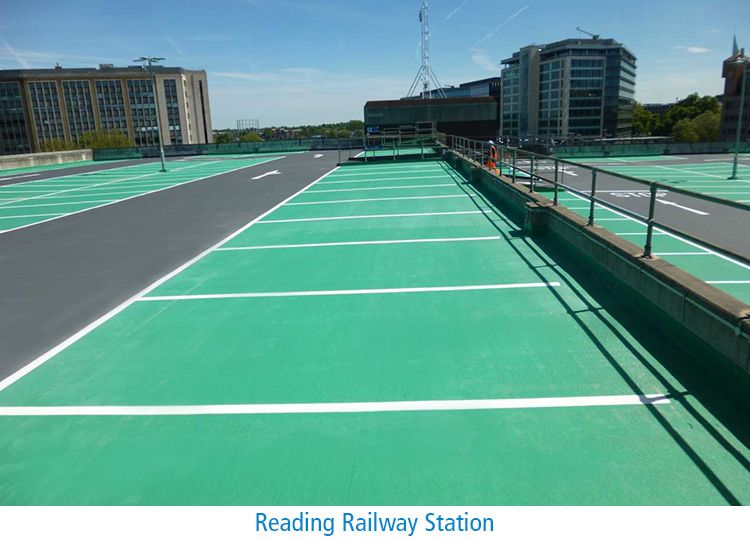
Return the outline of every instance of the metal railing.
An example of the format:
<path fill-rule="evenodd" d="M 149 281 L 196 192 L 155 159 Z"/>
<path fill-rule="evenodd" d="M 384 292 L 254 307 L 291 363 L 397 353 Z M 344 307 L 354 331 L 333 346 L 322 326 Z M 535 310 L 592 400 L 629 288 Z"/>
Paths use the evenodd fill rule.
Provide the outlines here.
<path fill-rule="evenodd" d="M 361 138 L 324 138 L 270 140 L 261 142 L 243 142 L 200 144 L 190 144 L 168 145 L 164 147 L 166 157 L 224 154 L 243 154 L 277 152 L 282 152 L 348 149 L 363 148 L 365 141 Z M 159 146 L 142 146 L 140 147 L 94 149 L 93 160 L 130 159 L 159 157 Z"/>
<path fill-rule="evenodd" d="M 592 226 L 597 224 L 596 206 L 617 212 L 646 226 L 646 239 L 643 249 L 643 258 L 653 257 L 653 240 L 655 228 L 707 249 L 715 251 L 735 261 L 745 264 L 750 263 L 750 258 L 725 247 L 716 242 L 693 234 L 657 218 L 657 201 L 664 192 L 670 192 L 719 205 L 724 209 L 732 209 L 750 212 L 750 205 L 694 191 L 629 176 L 590 166 L 510 147 L 496 147 L 497 157 L 493 165 L 491 153 L 492 143 L 468 139 L 463 137 L 447 135 L 446 147 L 471 160 L 484 169 L 509 178 L 512 183 L 523 183 L 531 194 L 545 186 L 553 191 L 552 205 L 559 206 L 559 191 L 569 192 L 588 202 L 588 212 L 587 225 Z M 642 192 L 647 192 L 648 203 L 646 212 L 640 213 L 607 200 L 597 195 L 597 182 L 603 173 L 609 177 L 634 183 L 645 188 Z M 564 176 L 574 166 L 577 171 L 586 170 L 591 172 L 588 190 L 573 187 L 565 182 Z M 542 174 L 541 164 L 549 175 Z M 624 192 L 628 190 L 613 190 Z"/>
<path fill-rule="evenodd" d="M 433 133 L 429 135 L 416 135 L 404 136 L 403 134 L 389 135 L 379 133 L 377 134 L 368 134 L 365 139 L 364 150 L 361 157 L 365 162 L 374 158 L 383 158 L 395 160 L 402 156 L 419 157 L 424 160 L 427 155 L 431 157 L 435 154 L 434 150 L 445 144 L 445 134 Z M 401 153 L 406 150 L 411 152 Z"/>

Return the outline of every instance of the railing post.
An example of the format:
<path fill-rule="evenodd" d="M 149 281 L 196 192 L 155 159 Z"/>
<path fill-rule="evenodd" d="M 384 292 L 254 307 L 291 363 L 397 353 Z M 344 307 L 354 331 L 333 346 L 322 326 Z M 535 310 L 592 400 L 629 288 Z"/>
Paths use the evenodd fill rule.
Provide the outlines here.
<path fill-rule="evenodd" d="M 588 221 L 588 226 L 594 226 L 595 212 L 596 186 L 597 173 L 597 169 L 592 169 L 592 179 L 590 199 L 590 209 Z"/>
<path fill-rule="evenodd" d="M 515 147 L 512 151 L 512 183 L 516 183 L 516 170 L 517 154 L 517 150 Z"/>
<path fill-rule="evenodd" d="M 650 185 L 650 194 L 649 213 L 647 223 L 647 228 L 646 243 L 644 247 L 644 251 L 643 258 L 652 258 L 652 242 L 654 225 L 655 215 L 655 207 L 657 196 L 658 184 L 655 182 Z"/>
<path fill-rule="evenodd" d="M 421 159 L 424 159 L 424 144 L 422 139 L 420 139 L 420 143 Z"/>
<path fill-rule="evenodd" d="M 558 192 L 559 170 L 559 162 L 555 159 L 554 182 L 554 196 L 553 205 L 558 207 Z"/>
<path fill-rule="evenodd" d="M 534 192 L 534 172 L 535 156 L 531 154 L 530 159 L 530 172 L 529 170 L 530 178 L 530 183 L 529 188 L 530 192 Z"/>
<path fill-rule="evenodd" d="M 393 160 L 396 161 L 396 141 L 394 138 L 393 143 Z"/>

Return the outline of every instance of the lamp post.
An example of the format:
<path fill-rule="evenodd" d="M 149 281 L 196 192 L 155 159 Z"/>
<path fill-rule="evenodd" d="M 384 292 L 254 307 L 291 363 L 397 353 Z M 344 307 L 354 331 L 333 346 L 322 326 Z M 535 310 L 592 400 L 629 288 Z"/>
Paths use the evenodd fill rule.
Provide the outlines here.
<path fill-rule="evenodd" d="M 165 164 L 165 156 L 163 142 L 159 109 L 158 94 L 156 75 L 151 66 L 165 59 L 161 57 L 154 57 L 144 56 L 133 61 L 143 63 L 143 69 L 147 71 L 151 76 L 156 113 L 156 125 L 157 129 L 161 164 L 161 172 L 167 172 Z"/>
<path fill-rule="evenodd" d="M 750 62 L 750 58 L 741 55 L 734 63 L 741 65 L 742 73 L 741 91 L 739 105 L 739 112 L 737 124 L 737 129 L 734 154 L 732 174 L 729 178 L 731 181 L 737 179 L 738 157 L 740 149 L 742 128 L 744 111 L 744 106 L 746 91 L 747 67 Z"/>

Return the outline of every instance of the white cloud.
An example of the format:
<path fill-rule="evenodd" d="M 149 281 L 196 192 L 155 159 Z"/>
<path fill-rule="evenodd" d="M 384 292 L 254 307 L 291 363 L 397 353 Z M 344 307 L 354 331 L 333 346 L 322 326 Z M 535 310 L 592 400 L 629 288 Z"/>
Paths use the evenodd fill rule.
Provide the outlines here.
<path fill-rule="evenodd" d="M 499 65 L 491 59 L 487 53 L 484 49 L 470 49 L 471 55 L 471 59 L 473 63 L 484 70 L 499 73 Z"/>
<path fill-rule="evenodd" d="M 532 6 L 534 2 L 532 2 L 519 9 L 502 22 L 499 26 L 494 29 L 494 30 L 487 34 L 474 44 L 473 48 L 477 48 L 480 44 L 494 36 L 496 34 L 504 27 Z"/>
<path fill-rule="evenodd" d="M 62 63 L 65 68 L 65 64 L 70 64 L 88 66 L 99 63 L 126 63 L 127 60 L 108 57 L 102 57 L 55 52 L 25 50 L 14 48 L 3 39 L 0 43 L 0 60 L 11 61 L 16 62 L 21 68 L 25 69 L 53 67 L 56 62 Z"/>
<path fill-rule="evenodd" d="M 176 53 L 180 56 L 184 56 L 184 52 L 177 41 L 172 38 L 168 36 L 165 36 L 165 39 Z"/>
<path fill-rule="evenodd" d="M 695 46 L 674 46 L 673 49 L 686 51 L 691 54 L 702 54 L 712 51 L 706 48 Z"/>
<path fill-rule="evenodd" d="M 464 0 L 462 3 L 455 8 L 447 15 L 443 21 L 444 22 L 446 22 L 456 15 L 468 2 L 470 0 Z"/>

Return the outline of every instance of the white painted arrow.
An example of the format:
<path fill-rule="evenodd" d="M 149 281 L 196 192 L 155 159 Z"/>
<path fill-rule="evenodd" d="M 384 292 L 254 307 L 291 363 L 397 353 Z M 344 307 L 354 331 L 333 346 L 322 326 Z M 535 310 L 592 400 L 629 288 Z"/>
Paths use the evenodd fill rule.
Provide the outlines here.
<path fill-rule="evenodd" d="M 324 154 L 315 154 L 314 157 L 314 159 L 320 158 L 324 156 Z"/>
<path fill-rule="evenodd" d="M 252 180 L 256 180 L 261 179 L 268 176 L 274 175 L 278 175 L 282 174 L 279 170 L 274 170 L 252 178 Z"/>
<path fill-rule="evenodd" d="M 656 199 L 656 202 L 667 205 L 682 209 L 689 212 L 702 216 L 706 216 L 710 215 L 709 213 L 692 208 L 688 207 L 669 201 L 661 199 Z"/>

